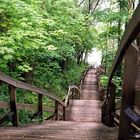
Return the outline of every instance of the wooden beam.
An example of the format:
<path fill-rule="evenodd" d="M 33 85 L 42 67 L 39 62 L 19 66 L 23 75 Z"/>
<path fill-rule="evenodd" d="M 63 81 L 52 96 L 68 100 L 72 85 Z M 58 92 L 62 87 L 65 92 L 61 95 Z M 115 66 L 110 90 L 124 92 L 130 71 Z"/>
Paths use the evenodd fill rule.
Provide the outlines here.
<path fill-rule="evenodd" d="M 137 126 L 140 127 L 140 115 L 138 114 L 130 108 L 128 107 L 129 108 L 125 109 L 124 113 L 125 111 L 125 113 L 131 121 L 133 123 Z"/>
<path fill-rule="evenodd" d="M 135 88 L 136 75 L 137 65 L 138 55 L 136 50 L 132 47 L 130 47 L 127 51 L 125 55 L 124 72 L 123 79 L 122 96 L 121 109 L 120 118 L 119 135 L 119 139 L 122 140 L 128 140 L 129 138 L 129 134 L 131 123 L 130 119 L 126 116 L 125 111 L 128 107 L 130 107 L 132 108 L 134 104 Z"/>
<path fill-rule="evenodd" d="M 16 99 L 16 87 L 15 87 L 11 85 L 9 85 L 9 90 L 10 102 L 10 106 L 11 110 L 14 114 L 12 116 L 12 122 L 13 126 L 18 126 L 18 116 L 17 112 Z"/>
<path fill-rule="evenodd" d="M 5 74 L 2 72 L 0 72 L 0 80 L 8 84 L 17 88 L 19 88 L 29 91 L 39 94 L 46 96 L 53 100 L 57 100 L 63 107 L 64 105 L 64 103 L 57 97 L 51 93 L 45 90 L 34 86 L 20 81 L 18 81 Z"/>
<path fill-rule="evenodd" d="M 17 109 L 20 110 L 26 110 L 37 111 L 38 109 L 37 105 L 33 104 L 27 104 L 21 103 L 17 103 Z M 6 102 L 2 102 L 1 100 L 0 104 L 0 108 L 3 109 L 10 109 L 10 103 Z M 47 105 L 43 105 L 43 111 L 46 112 L 52 112 L 53 113 L 54 112 L 54 108 L 50 108 L 45 106 Z"/>
<path fill-rule="evenodd" d="M 140 105 L 140 91 L 135 91 L 135 95 L 134 104 L 136 105 Z"/>
<path fill-rule="evenodd" d="M 107 126 L 112 127 L 114 127 L 114 115 L 113 117 L 112 113 L 115 113 L 115 97 L 116 87 L 112 82 L 110 85 L 110 91 L 109 89 L 110 95 L 108 103 L 107 114 L 107 119 L 106 117 L 107 121 L 106 119 L 107 123 L 106 121 Z"/>
<path fill-rule="evenodd" d="M 43 95 L 39 94 L 38 97 L 38 108 L 39 116 L 43 118 Z"/>
<path fill-rule="evenodd" d="M 55 112 L 54 110 L 55 114 L 55 120 L 58 120 L 59 115 L 58 114 L 58 107 L 59 105 L 57 101 L 55 101 Z"/>
<path fill-rule="evenodd" d="M 63 121 L 65 121 L 66 115 L 66 109 L 67 108 L 63 107 Z"/>

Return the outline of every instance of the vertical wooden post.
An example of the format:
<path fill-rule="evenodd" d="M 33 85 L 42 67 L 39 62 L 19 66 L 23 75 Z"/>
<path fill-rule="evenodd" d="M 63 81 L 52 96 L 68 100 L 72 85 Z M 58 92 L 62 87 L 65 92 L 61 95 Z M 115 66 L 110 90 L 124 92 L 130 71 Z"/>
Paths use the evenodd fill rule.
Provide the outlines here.
<path fill-rule="evenodd" d="M 17 112 L 16 99 L 16 87 L 15 87 L 11 85 L 9 85 L 9 90 L 10 102 L 10 106 L 11 110 L 14 114 L 12 116 L 12 122 L 13 126 L 16 126 L 17 128 L 18 124 L 18 117 Z"/>
<path fill-rule="evenodd" d="M 59 104 L 58 101 L 55 101 L 55 120 L 58 120 L 58 108 Z"/>
<path fill-rule="evenodd" d="M 129 134 L 131 122 L 125 114 L 124 112 L 126 108 L 130 107 L 131 109 L 133 106 L 135 90 L 136 70 L 137 72 L 137 52 L 134 48 L 130 47 L 129 48 L 126 53 L 125 56 L 124 73 L 123 77 L 123 81 L 122 98 L 121 107 L 120 120 L 119 131 L 119 135 L 118 139 L 121 140 L 128 140 L 129 138 Z"/>
<path fill-rule="evenodd" d="M 68 101 L 67 105 L 69 106 L 70 102 L 70 99 L 68 97 Z"/>
<path fill-rule="evenodd" d="M 107 119 L 106 117 L 107 121 L 106 119 L 107 123 L 106 124 L 108 125 L 106 126 L 113 127 L 114 125 L 114 115 L 113 117 L 112 113 L 115 113 L 115 95 L 116 87 L 112 82 L 110 85 L 109 93 L 110 97 L 109 98 L 108 104 L 107 108 L 108 106 L 107 111 Z"/>
<path fill-rule="evenodd" d="M 72 89 L 72 100 L 75 98 L 73 97 L 74 95 L 74 89 Z"/>
<path fill-rule="evenodd" d="M 104 103 L 102 107 L 102 110 L 101 121 L 104 125 L 108 125 L 106 123 L 106 113 L 107 107 L 107 103 Z"/>
<path fill-rule="evenodd" d="M 65 117 L 66 113 L 65 115 L 66 109 L 63 105 L 63 119 L 65 122 Z"/>
<path fill-rule="evenodd" d="M 39 94 L 38 97 L 38 111 L 40 118 L 41 116 L 43 120 L 43 95 Z"/>

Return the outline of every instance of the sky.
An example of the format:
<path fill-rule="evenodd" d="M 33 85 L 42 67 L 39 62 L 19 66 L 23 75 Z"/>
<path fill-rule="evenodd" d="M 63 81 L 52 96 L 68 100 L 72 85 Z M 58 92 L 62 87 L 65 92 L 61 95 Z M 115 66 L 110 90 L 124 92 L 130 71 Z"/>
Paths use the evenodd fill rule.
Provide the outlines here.
<path fill-rule="evenodd" d="M 94 48 L 91 53 L 91 54 L 88 55 L 87 62 L 91 65 L 100 65 L 101 63 L 101 51 L 100 51 L 95 48 Z"/>

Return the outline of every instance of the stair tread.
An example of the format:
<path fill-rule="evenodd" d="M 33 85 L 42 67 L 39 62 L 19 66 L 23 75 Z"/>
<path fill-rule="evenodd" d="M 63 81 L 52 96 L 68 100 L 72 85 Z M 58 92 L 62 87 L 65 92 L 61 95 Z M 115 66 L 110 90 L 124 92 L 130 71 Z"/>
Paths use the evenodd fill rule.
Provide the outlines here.
<path fill-rule="evenodd" d="M 18 128 L 12 127 L 7 129 L 1 128 L 0 127 L 1 134 L 0 132 L 1 139 L 5 140 L 10 139 L 28 139 L 32 140 L 37 139 L 41 140 L 42 139 L 48 139 L 52 138 L 54 140 L 67 140 L 65 139 L 72 140 L 79 140 L 83 139 L 88 140 L 96 138 L 97 140 L 101 139 L 110 137 L 108 138 L 114 138 L 114 140 L 117 139 L 116 133 L 117 128 L 109 128 L 100 123 L 84 122 L 80 122 L 62 121 L 51 121 L 43 123 L 43 125 L 34 125 L 27 127 L 22 127 Z M 7 135 L 7 134 L 10 136 L 9 138 Z M 102 137 L 101 134 L 101 133 L 103 133 Z M 109 139 L 104 139 L 107 140 Z"/>

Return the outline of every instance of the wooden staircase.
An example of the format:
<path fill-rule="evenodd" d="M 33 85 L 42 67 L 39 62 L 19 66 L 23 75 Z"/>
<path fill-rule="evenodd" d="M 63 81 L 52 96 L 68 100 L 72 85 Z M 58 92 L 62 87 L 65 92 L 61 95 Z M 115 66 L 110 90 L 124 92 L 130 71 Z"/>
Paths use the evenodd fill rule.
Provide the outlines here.
<path fill-rule="evenodd" d="M 75 85 L 69 86 L 68 94 L 63 102 L 59 98 L 45 90 L 39 88 L 16 80 L 1 72 L 0 73 L 0 83 L 8 85 L 9 101 L 7 102 L 0 102 L 0 108 L 9 109 L 8 113 L 0 119 L 0 125 L 4 123 L 7 119 L 11 121 L 13 126 L 19 126 L 18 122 L 18 109 L 24 110 L 26 109 L 31 110 L 35 110 L 34 117 L 38 116 L 43 118 L 43 112 L 51 112 L 53 115 L 48 118 L 54 117 L 54 120 L 45 121 L 39 125 L 35 125 L 20 127 L 0 127 L 0 140 L 115 140 L 119 140 L 140 139 L 140 82 L 140 73 L 139 75 L 140 65 L 140 3 L 139 3 L 131 19 L 128 24 L 117 51 L 115 59 L 113 63 L 109 77 L 105 100 L 104 99 L 103 104 L 99 101 L 99 98 L 96 73 L 95 69 L 89 69 L 86 74 L 81 81 L 80 88 L 82 92 L 81 93 Z M 38 102 L 37 106 L 33 104 L 18 103 L 16 100 L 16 90 L 18 89 L 25 90 L 35 94 L 38 96 Z M 114 82 L 113 84 L 113 77 L 117 75 L 115 74 L 123 63 L 123 76 L 121 94 L 121 98 L 116 97 L 116 87 Z M 45 108 L 47 104 L 43 104 L 43 97 L 46 97 L 52 101 L 54 108 Z M 118 131 L 118 129 L 115 125 L 120 127 Z M 77 99 L 75 100 L 69 100 L 71 99 Z M 102 113 L 100 112 L 102 107 Z"/>
<path fill-rule="evenodd" d="M 97 84 L 96 71 L 93 69 L 91 69 L 88 71 L 82 86 L 82 94 L 80 100 L 70 100 L 69 106 L 67 107 L 66 112 L 66 121 L 46 121 L 39 125 L 35 125 L 22 127 L 1 127 L 0 130 L 0 140 L 117 140 L 117 128 L 111 128 L 104 126 L 101 122 L 101 103 L 98 98 L 98 88 Z"/>

